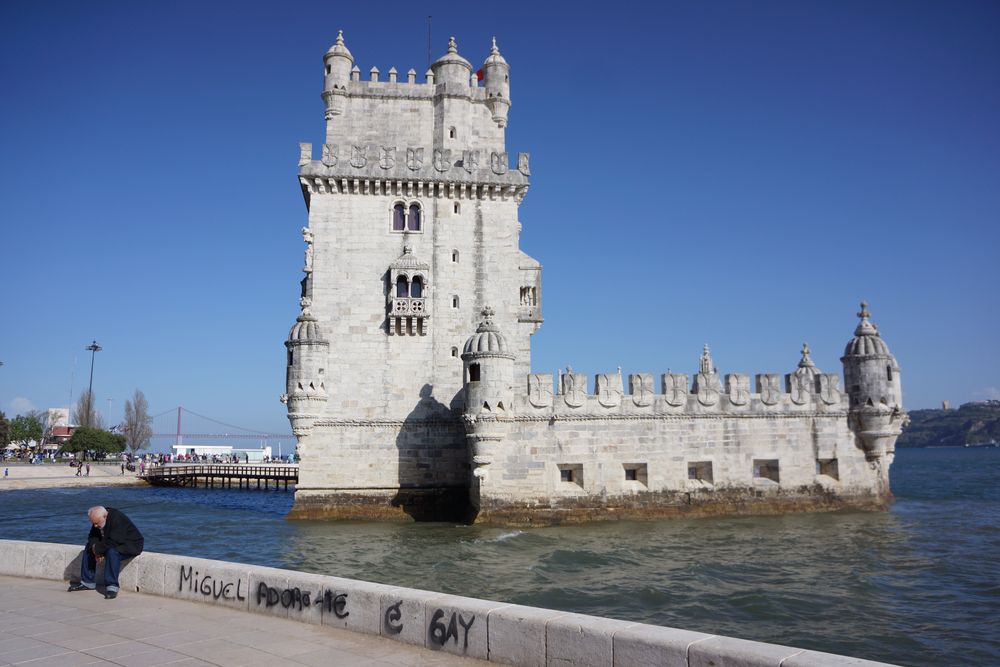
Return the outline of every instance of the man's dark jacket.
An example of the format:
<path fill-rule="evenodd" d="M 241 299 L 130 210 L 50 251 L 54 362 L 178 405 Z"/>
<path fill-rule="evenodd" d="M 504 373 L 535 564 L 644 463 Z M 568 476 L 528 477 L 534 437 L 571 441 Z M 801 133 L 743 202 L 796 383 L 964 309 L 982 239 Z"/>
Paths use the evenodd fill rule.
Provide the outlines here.
<path fill-rule="evenodd" d="M 117 509 L 107 507 L 107 516 L 103 532 L 95 526 L 91 528 L 88 538 L 88 548 L 92 549 L 95 555 L 103 556 L 109 548 L 115 548 L 122 558 L 134 557 L 142 552 L 144 544 L 144 538 L 136 527 L 126 515 Z"/>

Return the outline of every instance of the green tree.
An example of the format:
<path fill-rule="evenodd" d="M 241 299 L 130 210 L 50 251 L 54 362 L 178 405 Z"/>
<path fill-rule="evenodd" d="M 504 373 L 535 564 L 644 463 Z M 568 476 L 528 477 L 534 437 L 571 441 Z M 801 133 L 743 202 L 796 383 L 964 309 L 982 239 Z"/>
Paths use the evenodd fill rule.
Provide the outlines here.
<path fill-rule="evenodd" d="M 32 440 L 40 444 L 43 433 L 43 429 L 41 421 L 35 413 L 29 413 L 24 415 L 18 415 L 9 423 L 9 435 L 10 441 L 25 445 Z"/>
<path fill-rule="evenodd" d="M 142 390 L 136 389 L 131 400 L 126 400 L 124 411 L 124 426 L 127 445 L 134 455 L 139 449 L 145 449 L 149 447 L 152 434 L 152 420 L 148 413 L 148 404 Z"/>
<path fill-rule="evenodd" d="M 0 410 L 0 449 L 1 449 L 10 443 L 9 426 L 9 422 L 6 418 L 5 414 Z"/>
<path fill-rule="evenodd" d="M 87 453 L 96 456 L 119 453 L 124 450 L 126 443 L 125 437 L 120 434 L 113 434 L 101 429 L 86 427 L 78 427 L 67 443 L 63 446 L 62 450 L 81 454 L 81 459 L 86 458 Z"/>

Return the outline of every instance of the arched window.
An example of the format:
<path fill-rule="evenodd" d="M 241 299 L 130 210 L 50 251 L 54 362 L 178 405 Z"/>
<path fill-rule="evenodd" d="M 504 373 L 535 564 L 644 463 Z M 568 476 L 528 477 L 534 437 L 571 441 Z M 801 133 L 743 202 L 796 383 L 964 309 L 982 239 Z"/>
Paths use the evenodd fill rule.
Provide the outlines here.
<path fill-rule="evenodd" d="M 893 377 L 892 366 L 888 364 L 886 368 L 887 372 L 887 379 L 890 383 L 891 382 L 893 381 Z"/>
<path fill-rule="evenodd" d="M 397 277 L 396 284 L 396 298 L 404 298 L 409 296 L 409 291 L 406 277 L 402 275 Z"/>
<path fill-rule="evenodd" d="M 396 203 L 393 208 L 393 212 L 392 231 L 405 231 L 405 207 L 403 203 Z"/>
<path fill-rule="evenodd" d="M 457 295 L 452 297 L 452 307 L 457 309 L 459 306 L 459 298 Z"/>
<path fill-rule="evenodd" d="M 460 206 L 459 202 L 454 202 L 453 209 L 454 214 L 459 214 L 460 212 Z"/>
<path fill-rule="evenodd" d="M 451 350 L 451 355 L 454 359 L 458 357 L 458 348 L 456 347 L 452 347 Z"/>
<path fill-rule="evenodd" d="M 476 382 L 480 381 L 480 363 L 471 363 L 469 366 L 469 382 Z"/>
<path fill-rule="evenodd" d="M 449 138 L 454 139 L 456 138 L 456 131 L 455 127 L 450 127 L 449 132 Z"/>
<path fill-rule="evenodd" d="M 421 211 L 419 205 L 415 204 L 411 204 L 408 211 L 407 226 L 408 231 L 421 231 Z"/>
<path fill-rule="evenodd" d="M 452 253 L 452 262 L 454 263 L 458 263 L 459 261 L 459 251 L 457 250 L 453 250 Z"/>
<path fill-rule="evenodd" d="M 422 298 L 422 276 L 415 276 L 412 281 L 410 292 L 410 296 L 413 298 Z"/>

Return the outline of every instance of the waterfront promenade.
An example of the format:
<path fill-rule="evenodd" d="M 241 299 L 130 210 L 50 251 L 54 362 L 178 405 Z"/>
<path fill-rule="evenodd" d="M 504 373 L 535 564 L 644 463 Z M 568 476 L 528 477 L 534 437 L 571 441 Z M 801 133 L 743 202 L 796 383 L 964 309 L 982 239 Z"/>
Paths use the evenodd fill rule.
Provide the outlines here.
<path fill-rule="evenodd" d="M 122 476 L 120 463 L 91 463 L 90 476 L 76 476 L 76 469 L 65 463 L 51 463 L 31 465 L 24 463 L 2 462 L 0 466 L 0 475 L 5 467 L 10 472 L 6 478 L 0 476 L 0 490 L 18 490 L 44 488 L 96 486 L 125 486 L 144 485 L 145 483 L 136 473 L 127 471 Z"/>
<path fill-rule="evenodd" d="M 95 592 L 67 593 L 65 583 L 58 581 L 0 576 L 0 665 L 54 666 L 59 665 L 117 665 L 130 667 L 219 665 L 265 665 L 269 667 L 312 665 L 354 665 L 370 667 L 485 665 L 479 660 L 428 651 L 424 648 L 384 638 L 181 600 L 127 591 L 111 602 Z"/>

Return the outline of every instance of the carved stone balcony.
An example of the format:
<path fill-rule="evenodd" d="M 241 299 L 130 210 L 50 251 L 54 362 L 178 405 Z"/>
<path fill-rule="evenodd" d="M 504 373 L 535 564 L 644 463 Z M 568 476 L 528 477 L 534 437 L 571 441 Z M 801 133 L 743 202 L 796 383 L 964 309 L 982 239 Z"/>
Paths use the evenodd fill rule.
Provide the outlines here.
<path fill-rule="evenodd" d="M 425 298 L 395 297 L 390 300 L 389 308 L 388 331 L 389 335 L 426 335 L 428 329 L 430 314 Z"/>
<path fill-rule="evenodd" d="M 401 317 L 416 317 L 425 318 L 430 316 L 425 307 L 425 298 L 393 298 L 392 303 L 392 316 Z"/>

